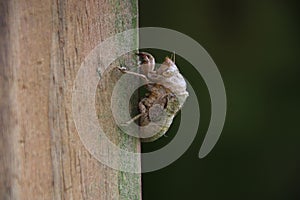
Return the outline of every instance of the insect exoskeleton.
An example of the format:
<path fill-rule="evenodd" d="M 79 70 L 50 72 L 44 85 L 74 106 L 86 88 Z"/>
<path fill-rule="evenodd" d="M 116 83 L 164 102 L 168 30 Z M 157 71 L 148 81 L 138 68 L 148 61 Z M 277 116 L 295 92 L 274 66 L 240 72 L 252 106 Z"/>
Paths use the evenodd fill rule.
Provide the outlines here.
<path fill-rule="evenodd" d="M 173 60 L 167 57 L 165 59 L 163 63 L 155 70 L 155 60 L 153 56 L 146 52 L 141 52 L 136 54 L 139 56 L 139 63 L 140 73 L 131 72 L 126 70 L 126 68 L 119 68 L 122 72 L 134 75 L 140 77 L 145 81 L 146 87 L 149 92 L 139 103 L 138 107 L 140 113 L 131 120 L 124 124 L 128 124 L 138 119 L 139 119 L 140 131 L 140 138 L 142 142 L 151 142 L 156 140 L 165 134 L 172 124 L 174 118 L 183 105 L 188 95 L 186 88 L 186 82 L 175 64 L 175 55 Z"/>

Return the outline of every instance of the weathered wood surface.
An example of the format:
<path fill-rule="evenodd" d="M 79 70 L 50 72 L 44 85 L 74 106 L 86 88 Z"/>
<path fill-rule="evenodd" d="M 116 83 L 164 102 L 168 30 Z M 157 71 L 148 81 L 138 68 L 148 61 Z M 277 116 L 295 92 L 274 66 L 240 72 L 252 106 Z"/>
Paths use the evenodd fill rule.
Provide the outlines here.
<path fill-rule="evenodd" d="M 98 43 L 119 32 L 137 26 L 137 0 L 126 0 L 62 1 L 13 0 L 9 1 L 1 0 L 0 5 L 0 162 L 0 199 L 137 199 L 141 199 L 141 192 L 140 175 L 120 172 L 106 167 L 93 158 L 85 148 L 79 138 L 72 118 L 71 99 L 73 82 L 80 65 L 84 58 Z M 117 132 L 112 119 L 107 119 L 104 125 L 115 131 L 108 136 L 132 151 L 139 151 L 139 142 Z M 108 96 L 111 91 L 107 91 Z"/>

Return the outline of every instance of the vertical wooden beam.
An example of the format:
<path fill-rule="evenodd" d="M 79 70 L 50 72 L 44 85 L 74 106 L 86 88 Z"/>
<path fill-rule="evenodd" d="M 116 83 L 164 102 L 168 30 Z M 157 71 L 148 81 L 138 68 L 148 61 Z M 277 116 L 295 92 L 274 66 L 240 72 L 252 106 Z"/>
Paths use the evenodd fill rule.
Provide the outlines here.
<path fill-rule="evenodd" d="M 137 28 L 137 0 L 90 0 L 86 1 L 66 0 L 16 0 L 6 1 L 2 0 L 0 4 L 0 160 L 0 199 L 141 199 L 141 182 L 140 175 L 120 172 L 104 166 L 91 156 L 84 147 L 78 136 L 72 117 L 71 103 L 73 82 L 81 63 L 91 50 L 102 41 L 115 34 L 131 28 Z M 124 146 L 131 151 L 138 152 L 140 148 L 139 141 L 126 135 L 119 133 L 111 118 L 102 123 L 113 130 L 109 136 L 116 144 Z M 107 95 L 111 94 L 111 87 L 106 87 Z M 117 79 L 119 75 L 112 74 L 112 80 Z M 99 111 L 105 111 L 105 107 L 98 107 Z M 125 60 L 129 61 L 131 56 L 126 56 Z M 137 37 L 131 39 L 136 41 Z"/>

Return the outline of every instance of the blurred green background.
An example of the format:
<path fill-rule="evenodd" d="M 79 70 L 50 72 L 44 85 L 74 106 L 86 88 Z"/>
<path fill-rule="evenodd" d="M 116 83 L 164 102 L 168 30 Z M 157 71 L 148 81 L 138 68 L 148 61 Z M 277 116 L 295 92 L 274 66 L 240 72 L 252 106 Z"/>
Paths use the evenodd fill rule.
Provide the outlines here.
<path fill-rule="evenodd" d="M 190 0 L 180 1 L 162 0 L 139 0 L 140 27 L 146 27 L 151 26 L 169 28 L 182 32 L 200 43 L 208 52 L 218 66 L 226 87 L 228 106 L 227 116 L 224 129 L 218 143 L 210 154 L 202 160 L 198 159 L 198 153 L 209 123 L 210 113 L 210 100 L 206 86 L 201 77 L 186 60 L 178 56 L 176 62 L 182 72 L 195 88 L 199 99 L 201 112 L 201 119 L 199 131 L 192 145 L 184 155 L 171 165 L 158 171 L 143 174 L 143 200 L 182 199 L 208 199 L 212 200 L 227 199 L 261 199 L 300 200 L 300 132 L 298 127 L 300 106 L 299 80 L 300 70 L 299 60 L 300 46 L 299 7 L 296 1 L 280 0 L 276 1 L 226 0 Z M 179 114 L 166 137 L 150 144 L 143 144 L 142 151 L 147 152 L 162 147 L 170 141 L 175 134 L 180 118 Z M 161 61 L 169 52 L 153 50 L 148 50 Z"/>

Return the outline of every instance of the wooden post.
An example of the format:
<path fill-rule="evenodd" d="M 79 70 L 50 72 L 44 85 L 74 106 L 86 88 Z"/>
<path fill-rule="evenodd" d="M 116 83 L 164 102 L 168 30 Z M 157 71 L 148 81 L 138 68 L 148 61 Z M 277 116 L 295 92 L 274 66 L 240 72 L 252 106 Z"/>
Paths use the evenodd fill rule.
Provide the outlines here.
<path fill-rule="evenodd" d="M 73 82 L 81 63 L 87 55 L 98 43 L 115 34 L 131 28 L 137 28 L 137 0 L 94 0 L 90 1 L 62 0 L 13 0 L 9 1 L 1 0 L 0 5 L 0 199 L 131 199 L 141 199 L 141 180 L 140 174 L 133 174 L 117 171 L 105 166 L 91 156 L 81 142 L 76 130 L 72 117 L 71 103 Z M 114 127 L 110 127 L 112 131 L 109 136 L 112 140 L 118 140 L 117 144 L 123 145 L 131 151 L 138 152 L 140 148 L 140 144 L 138 140 L 122 134 Z M 114 126 L 113 120 L 109 118 L 103 122 L 105 127 Z M 106 87 L 107 95 L 111 94 L 110 87 Z M 98 107 L 99 111 L 104 111 L 106 107 Z"/>

